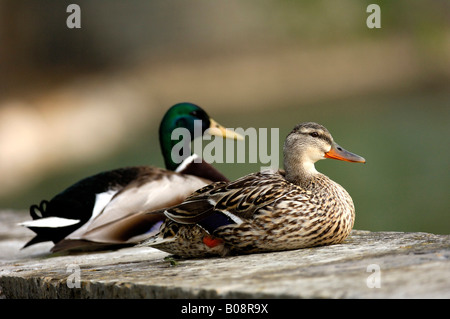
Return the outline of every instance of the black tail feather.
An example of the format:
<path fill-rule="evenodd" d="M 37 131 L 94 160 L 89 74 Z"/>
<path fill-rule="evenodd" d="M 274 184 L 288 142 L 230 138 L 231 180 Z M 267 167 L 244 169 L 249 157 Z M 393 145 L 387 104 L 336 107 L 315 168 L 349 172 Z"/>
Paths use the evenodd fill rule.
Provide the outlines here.
<path fill-rule="evenodd" d="M 47 207 L 49 202 L 46 200 L 42 200 L 38 207 L 38 205 L 32 205 L 30 208 L 30 214 L 33 220 L 42 219 L 40 218 L 47 217 L 46 214 Z M 39 214 L 37 213 L 38 211 L 39 213 Z"/>
<path fill-rule="evenodd" d="M 34 237 L 24 245 L 21 249 L 23 249 L 29 246 L 42 242 L 50 241 L 51 240 L 45 237 L 38 234 Z"/>

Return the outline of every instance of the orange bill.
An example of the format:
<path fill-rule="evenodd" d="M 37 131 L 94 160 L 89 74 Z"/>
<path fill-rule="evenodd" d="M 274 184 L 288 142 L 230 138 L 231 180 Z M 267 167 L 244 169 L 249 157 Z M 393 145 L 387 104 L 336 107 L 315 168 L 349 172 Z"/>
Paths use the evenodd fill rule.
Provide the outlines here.
<path fill-rule="evenodd" d="M 362 157 L 356 154 L 350 152 L 344 149 L 334 142 L 329 152 L 325 153 L 325 157 L 328 158 L 334 159 L 351 162 L 364 163 L 367 161 Z"/>

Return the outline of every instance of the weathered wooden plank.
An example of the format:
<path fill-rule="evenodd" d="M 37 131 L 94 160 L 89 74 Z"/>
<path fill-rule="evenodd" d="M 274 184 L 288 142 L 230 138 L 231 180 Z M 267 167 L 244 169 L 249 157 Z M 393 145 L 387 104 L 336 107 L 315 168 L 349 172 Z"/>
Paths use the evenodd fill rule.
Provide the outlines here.
<path fill-rule="evenodd" d="M 354 230 L 344 244 L 291 251 L 219 258 L 179 260 L 174 264 L 164 258 L 170 255 L 152 248 L 128 248 L 115 251 L 73 255 L 51 255 L 47 253 L 50 245 L 38 245 L 29 250 L 17 250 L 32 235 L 21 230 L 12 229 L 9 236 L 3 235 L 0 246 L 0 296 L 4 298 L 450 298 L 450 236 L 424 233 L 376 232 Z M 5 252 L 18 252 L 13 256 L 5 256 Z"/>

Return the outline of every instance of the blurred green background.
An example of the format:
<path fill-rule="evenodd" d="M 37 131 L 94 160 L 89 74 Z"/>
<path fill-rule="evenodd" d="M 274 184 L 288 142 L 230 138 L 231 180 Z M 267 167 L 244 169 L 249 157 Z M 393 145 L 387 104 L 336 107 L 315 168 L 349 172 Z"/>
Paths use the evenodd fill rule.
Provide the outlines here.
<path fill-rule="evenodd" d="M 75 1 L 81 7 L 81 29 L 68 29 L 66 7 L 74 1 L 48 0 L 0 0 L 0 182 L 0 209 L 27 210 L 30 205 L 51 197 L 80 179 L 98 172 L 124 166 L 149 165 L 164 166 L 157 138 L 159 122 L 166 109 L 177 102 L 188 101 L 201 105 L 216 121 L 228 127 L 280 128 L 280 166 L 282 162 L 281 147 L 285 136 L 298 122 L 315 121 L 326 126 L 341 146 L 366 158 L 365 165 L 330 160 L 318 162 L 315 167 L 348 189 L 356 205 L 355 228 L 368 230 L 419 231 L 446 234 L 450 233 L 450 163 L 450 1 L 380 1 L 328 0 L 311 2 L 282 0 L 214 1 L 162 1 L 113 0 L 107 1 Z M 259 169 L 261 163 L 229 164 L 213 164 L 232 180 Z M 382 29 L 368 29 L 366 7 L 372 3 L 380 4 Z"/>

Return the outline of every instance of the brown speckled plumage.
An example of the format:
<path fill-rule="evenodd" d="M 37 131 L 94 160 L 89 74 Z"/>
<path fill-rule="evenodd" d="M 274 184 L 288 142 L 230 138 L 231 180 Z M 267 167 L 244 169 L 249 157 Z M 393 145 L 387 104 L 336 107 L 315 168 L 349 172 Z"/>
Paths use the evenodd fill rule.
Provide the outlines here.
<path fill-rule="evenodd" d="M 298 125 L 287 137 L 285 145 L 285 171 L 266 171 L 250 174 L 232 182 L 218 182 L 204 187 L 192 194 L 181 204 L 169 209 L 165 213 L 168 218 L 161 228 L 158 236 L 151 238 L 143 243 L 173 254 L 185 257 L 199 257 L 211 255 L 224 255 L 286 250 L 341 243 L 349 234 L 353 226 L 355 215 L 355 211 L 352 199 L 344 188 L 326 176 L 318 172 L 309 163 L 325 157 L 331 157 L 338 148 L 340 157 L 333 158 L 363 163 L 363 158 L 344 150 L 334 142 L 329 132 L 321 125 L 309 122 Z M 211 222 L 203 223 L 208 218 L 213 222 L 228 217 L 228 221 L 217 227 L 212 227 Z M 206 245 L 205 238 L 216 240 L 214 245 Z"/>

